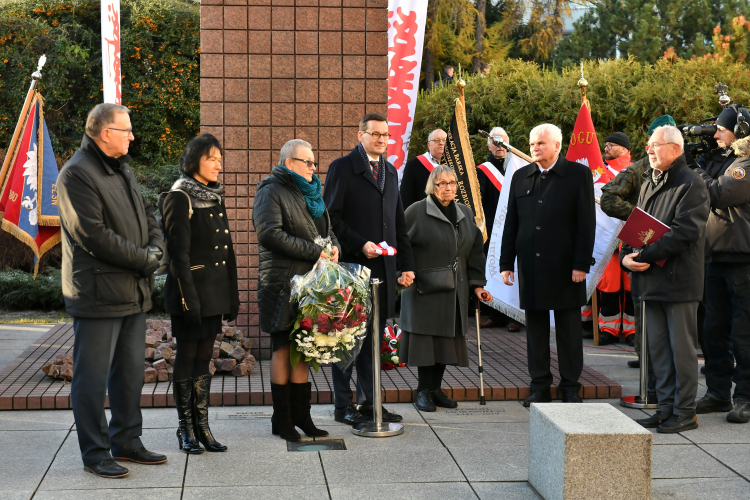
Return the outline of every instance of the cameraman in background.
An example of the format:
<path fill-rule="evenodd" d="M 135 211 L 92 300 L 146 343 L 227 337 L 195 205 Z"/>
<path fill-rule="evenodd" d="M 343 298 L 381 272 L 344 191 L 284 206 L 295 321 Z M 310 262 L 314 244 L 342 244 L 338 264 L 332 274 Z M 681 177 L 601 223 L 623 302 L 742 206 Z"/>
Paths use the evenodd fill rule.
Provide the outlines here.
<path fill-rule="evenodd" d="M 750 331 L 746 328 L 750 320 L 750 178 L 747 174 L 750 167 L 750 114 L 747 109 L 734 105 L 723 110 L 715 123 L 717 130 L 714 136 L 720 149 L 712 151 L 711 161 L 706 168 L 697 170 L 705 182 L 709 192 L 711 209 L 706 228 L 707 265 L 705 283 L 706 315 L 704 325 L 704 346 L 706 383 L 708 388 L 706 395 L 697 402 L 696 413 L 728 412 L 727 421 L 737 423 L 750 423 Z M 732 384 L 733 380 L 736 385 L 732 403 Z"/>

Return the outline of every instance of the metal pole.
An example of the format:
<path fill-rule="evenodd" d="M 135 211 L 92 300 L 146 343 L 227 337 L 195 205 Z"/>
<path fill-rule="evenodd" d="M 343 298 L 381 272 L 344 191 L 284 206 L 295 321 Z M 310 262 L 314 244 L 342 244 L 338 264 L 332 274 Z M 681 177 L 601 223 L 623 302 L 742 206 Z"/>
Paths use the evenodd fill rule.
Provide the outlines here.
<path fill-rule="evenodd" d="M 477 300 L 477 304 L 475 316 L 476 316 L 477 343 L 478 351 L 478 369 L 480 380 L 480 405 L 486 405 L 483 387 L 483 370 L 481 349 L 480 328 L 480 302 L 481 301 Z"/>
<path fill-rule="evenodd" d="M 378 279 L 371 279 L 372 307 L 372 320 L 373 378 L 373 415 L 374 421 L 357 424 L 352 429 L 353 434 L 365 437 L 387 437 L 394 436 L 404 433 L 403 425 L 396 423 L 382 423 L 382 404 L 380 368 L 381 368 L 380 355 L 380 345 L 382 333 L 382 326 L 380 322 L 379 288 L 382 282 Z"/>
<path fill-rule="evenodd" d="M 647 345 L 646 316 L 645 310 L 646 308 L 645 301 L 642 300 L 640 305 L 641 309 L 641 346 L 640 369 L 640 378 L 639 397 L 633 396 L 621 397 L 621 405 L 632 408 L 645 409 L 658 409 L 658 404 L 648 404 L 648 372 L 649 358 Z"/>

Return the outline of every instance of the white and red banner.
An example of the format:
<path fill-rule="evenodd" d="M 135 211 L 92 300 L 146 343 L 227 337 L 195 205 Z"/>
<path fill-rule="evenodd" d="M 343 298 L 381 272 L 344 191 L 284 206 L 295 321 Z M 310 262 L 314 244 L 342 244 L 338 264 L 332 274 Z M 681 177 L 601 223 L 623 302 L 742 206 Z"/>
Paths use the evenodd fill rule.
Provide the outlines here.
<path fill-rule="evenodd" d="M 103 102 L 107 103 L 122 104 L 121 69 L 120 24 L 120 0 L 101 0 L 101 33 L 103 77 L 103 89 L 104 97 Z"/>
<path fill-rule="evenodd" d="M 415 113 L 422 57 L 428 0 L 389 0 L 388 6 L 389 26 L 388 32 L 389 44 L 389 71 L 388 116 L 390 139 L 388 147 L 388 159 L 397 169 L 400 183 L 403 173 L 403 168 L 406 159 Z"/>
<path fill-rule="evenodd" d="M 482 171 L 499 192 L 502 189 L 503 177 L 499 170 L 489 161 L 487 161 L 477 166 L 476 168 Z M 488 225 L 490 222 L 488 220 Z"/>

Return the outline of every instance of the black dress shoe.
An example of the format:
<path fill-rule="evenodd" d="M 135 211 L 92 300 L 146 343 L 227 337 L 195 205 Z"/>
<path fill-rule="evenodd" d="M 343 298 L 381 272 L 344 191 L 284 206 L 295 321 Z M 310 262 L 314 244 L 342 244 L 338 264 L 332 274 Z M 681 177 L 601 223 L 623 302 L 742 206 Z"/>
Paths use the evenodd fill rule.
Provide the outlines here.
<path fill-rule="evenodd" d="M 698 428 L 698 423 L 697 416 L 684 416 L 672 415 L 668 420 L 657 427 L 657 432 L 662 433 L 677 433 Z"/>
<path fill-rule="evenodd" d="M 583 402 L 581 398 L 579 397 L 577 393 L 571 392 L 563 392 L 562 398 L 561 398 L 563 403 L 581 403 Z"/>
<path fill-rule="evenodd" d="M 523 404 L 524 407 L 530 407 L 531 403 L 547 403 L 552 402 L 551 395 L 549 391 L 539 391 L 531 393 L 524 401 Z"/>
<path fill-rule="evenodd" d="M 631 360 L 627 362 L 628 366 L 631 368 L 640 368 L 640 359 L 634 359 L 636 360 Z"/>
<path fill-rule="evenodd" d="M 149 451 L 142 447 L 142 448 L 126 455 L 113 457 L 117 460 L 126 460 L 141 464 L 152 465 L 167 463 L 167 456 Z"/>
<path fill-rule="evenodd" d="M 613 335 L 609 333 L 605 332 L 600 332 L 599 335 L 599 344 L 600 346 L 612 344 L 619 343 L 619 339 Z"/>
<path fill-rule="evenodd" d="M 727 421 L 733 423 L 746 423 L 750 422 L 750 402 L 735 402 L 734 407 L 727 415 Z"/>
<path fill-rule="evenodd" d="M 668 420 L 672 416 L 663 414 L 661 411 L 658 411 L 652 415 L 652 416 L 640 419 L 634 420 L 643 427 L 646 428 L 656 428 Z"/>
<path fill-rule="evenodd" d="M 415 404 L 418 410 L 425 412 L 435 412 L 437 407 L 435 403 L 432 398 L 432 394 L 430 390 L 426 389 L 422 389 L 417 392 L 415 400 Z"/>
<path fill-rule="evenodd" d="M 730 412 L 733 408 L 732 401 L 721 399 L 707 393 L 704 397 L 697 401 L 696 406 L 696 414 L 704 414 L 716 412 Z"/>
<path fill-rule="evenodd" d="M 84 466 L 84 470 L 93 474 L 99 477 L 108 478 L 122 478 L 129 475 L 129 470 L 126 468 L 119 465 L 112 459 L 107 459 L 88 466 Z"/>
<path fill-rule="evenodd" d="M 447 408 L 457 408 L 458 404 L 456 401 L 449 397 L 444 393 L 442 389 L 437 389 L 432 391 L 431 390 L 432 400 L 436 406 Z"/>
<path fill-rule="evenodd" d="M 335 408 L 334 413 L 335 421 L 353 426 L 359 423 L 363 423 L 371 421 L 371 419 L 359 412 L 353 404 L 348 406 L 340 408 Z"/>
<path fill-rule="evenodd" d="M 402 416 L 394 413 L 389 412 L 384 406 L 381 406 L 382 410 L 382 422 L 399 422 L 403 420 Z M 372 421 L 374 418 L 373 411 L 373 407 L 371 403 L 366 403 L 358 407 L 358 411 L 364 416 L 368 417 L 368 421 Z"/>

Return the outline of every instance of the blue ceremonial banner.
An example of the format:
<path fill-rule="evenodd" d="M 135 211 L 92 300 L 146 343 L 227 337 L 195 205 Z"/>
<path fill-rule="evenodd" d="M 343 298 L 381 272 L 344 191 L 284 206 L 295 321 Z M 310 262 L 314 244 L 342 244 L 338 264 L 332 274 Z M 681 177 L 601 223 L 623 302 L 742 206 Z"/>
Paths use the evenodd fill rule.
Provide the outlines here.
<path fill-rule="evenodd" d="M 35 275 L 38 270 L 39 260 L 47 251 L 60 241 L 60 226 L 56 190 L 58 171 L 43 113 L 43 100 L 39 92 L 34 92 L 27 112 L 20 117 L 21 132 L 10 149 L 0 174 L 0 216 L 2 220 L 1 227 L 29 246 L 34 254 L 35 260 Z"/>

